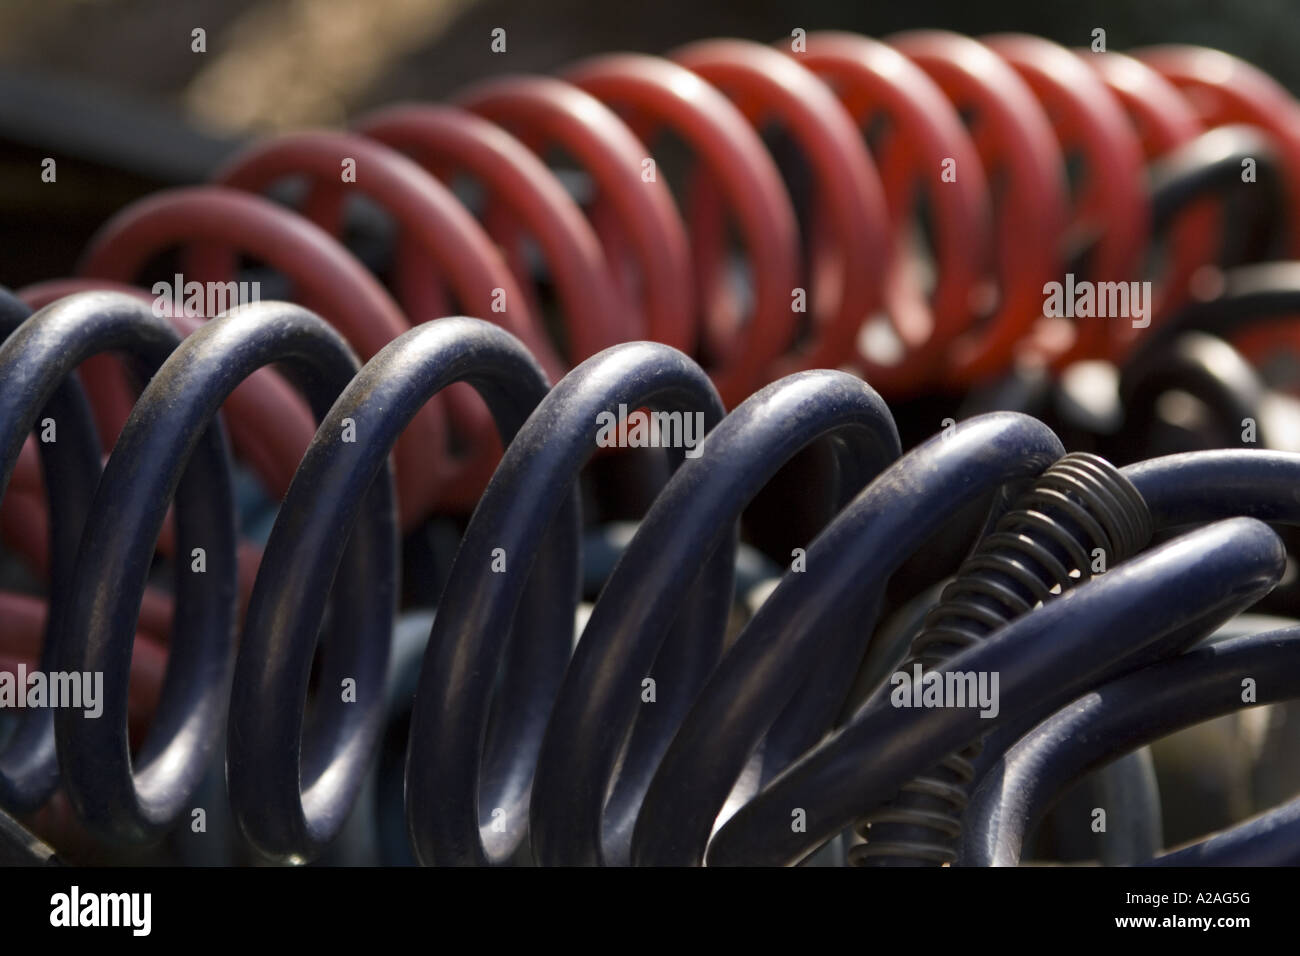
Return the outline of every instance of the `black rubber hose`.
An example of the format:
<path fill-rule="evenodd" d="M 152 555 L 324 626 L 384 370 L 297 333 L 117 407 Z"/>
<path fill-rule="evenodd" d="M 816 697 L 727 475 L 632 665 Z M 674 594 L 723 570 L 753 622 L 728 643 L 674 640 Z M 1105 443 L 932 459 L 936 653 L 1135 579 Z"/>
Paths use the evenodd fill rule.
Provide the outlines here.
<path fill-rule="evenodd" d="M 1269 390 L 1252 365 L 1222 339 L 1200 332 L 1189 332 L 1172 341 L 1168 348 L 1127 366 L 1122 373 L 1120 387 L 1124 410 L 1124 428 L 1108 445 L 1108 450 L 1123 461 L 1151 455 L 1150 430 L 1156 419 L 1157 401 L 1163 393 L 1173 390 L 1185 392 L 1200 400 L 1213 415 L 1215 431 L 1205 438 L 1213 446 L 1241 447 L 1245 419 L 1255 422 L 1255 440 L 1259 447 L 1268 447 L 1261 411 Z"/>
<path fill-rule="evenodd" d="M 1256 163 L 1256 181 L 1247 184 L 1253 208 L 1248 212 L 1266 220 L 1272 229 L 1278 228 L 1281 222 L 1277 209 L 1280 165 L 1275 147 L 1268 135 L 1249 125 L 1228 125 L 1209 130 L 1161 157 L 1149 169 L 1152 228 L 1155 233 L 1165 232 L 1180 212 L 1201 198 L 1228 194 L 1242 186 L 1243 160 L 1250 159 Z"/>
<path fill-rule="evenodd" d="M 1184 332 L 1199 331 L 1227 339 L 1245 329 L 1300 314 L 1300 262 L 1274 262 L 1240 266 L 1222 272 L 1222 287 L 1213 298 L 1193 300 L 1158 325 L 1149 330 L 1130 358 L 1130 362 L 1138 362 L 1167 349 L 1172 341 Z"/>

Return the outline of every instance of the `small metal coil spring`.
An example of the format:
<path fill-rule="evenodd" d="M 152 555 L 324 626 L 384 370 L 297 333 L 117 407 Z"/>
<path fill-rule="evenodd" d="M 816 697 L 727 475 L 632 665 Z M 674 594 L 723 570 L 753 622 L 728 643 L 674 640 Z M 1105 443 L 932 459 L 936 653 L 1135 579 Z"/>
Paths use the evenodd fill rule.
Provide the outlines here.
<path fill-rule="evenodd" d="M 1086 453 L 1070 453 L 1049 467 L 982 540 L 928 615 L 902 670 L 910 674 L 918 664 L 923 672 L 937 669 L 965 649 L 981 642 L 996 629 L 1142 549 L 1150 539 L 1153 524 L 1146 504 L 1131 483 L 1105 459 Z M 850 865 L 946 865 L 956 861 L 956 843 L 980 746 L 977 742 L 904 785 L 896 798 L 863 818 L 853 829 L 865 842 L 849 848 Z"/>

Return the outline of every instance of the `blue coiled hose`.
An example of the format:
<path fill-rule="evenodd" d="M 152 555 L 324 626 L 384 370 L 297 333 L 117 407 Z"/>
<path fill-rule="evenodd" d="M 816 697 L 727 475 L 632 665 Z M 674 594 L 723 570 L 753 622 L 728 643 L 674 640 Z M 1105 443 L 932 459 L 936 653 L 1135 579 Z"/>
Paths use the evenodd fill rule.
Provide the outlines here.
<path fill-rule="evenodd" d="M 170 494 L 157 498 L 157 479 L 166 474 L 158 458 L 167 441 L 152 444 L 146 457 L 120 456 L 112 478 L 100 477 L 97 446 L 88 421 L 69 429 L 82 466 L 76 472 L 50 476 L 56 481 L 81 480 L 77 503 L 64 521 L 73 526 L 80 512 L 87 516 L 70 579 L 55 591 L 44 655 L 52 671 L 104 673 L 103 713 L 93 719 L 77 708 L 52 711 L 61 778 L 80 816 L 91 828 L 110 839 L 147 839 L 175 819 L 208 751 L 205 739 L 216 725 L 215 707 L 224 707 L 223 659 L 230 655 L 234 569 L 234 518 L 230 498 L 229 461 L 223 436 L 216 430 L 194 432 L 196 466 L 187 472 L 176 504 L 182 554 L 201 545 L 212 553 L 210 584 L 178 578 L 178 621 L 187 635 L 174 656 L 158 719 L 139 759 L 145 789 L 144 806 L 136 797 L 126 739 L 126 686 L 139 599 Z M 0 347 L 0 373 L 16 401 L 6 409 L 16 420 L 5 431 L 13 456 L 43 406 L 82 360 L 105 351 L 126 351 L 144 370 L 159 368 L 179 340 L 174 330 L 135 299 L 117 294 L 97 293 L 58 302 L 33 315 Z M 103 523 L 153 506 L 158 521 L 150 532 L 102 535 Z M 48 735 L 33 721 L 42 764 L 37 792 L 51 785 L 45 748 Z M 89 489 L 96 495 L 87 508 L 78 502 Z"/>
<path fill-rule="evenodd" d="M 105 673 L 104 717 L 93 720 L 77 710 L 59 710 L 56 721 L 63 780 L 79 815 L 95 829 L 119 842 L 146 842 L 157 838 L 185 809 L 205 770 L 225 720 L 235 657 L 236 601 L 236 526 L 229 456 L 223 429 L 212 426 L 220 405 L 240 382 L 259 367 L 276 362 L 298 373 L 305 396 L 319 416 L 353 375 L 358 364 L 347 346 L 325 323 L 301 308 L 281 303 L 260 303 L 203 326 L 172 351 L 141 394 L 105 467 L 86 526 L 78 556 L 66 646 L 61 647 L 60 669 Z M 127 682 L 137 614 L 158 535 L 174 494 L 179 547 L 175 581 L 176 605 L 166 679 L 148 737 L 133 762 L 126 739 Z M 73 331 L 118 313 L 161 324 L 140 302 L 121 295 L 111 300 L 73 297 L 46 308 L 32 322 L 64 323 Z M 352 570 L 364 582 L 384 554 L 378 545 L 357 554 Z M 391 511 L 391 497 L 378 485 L 376 512 Z M 205 570 L 196 572 L 195 549 L 203 549 Z"/>
<path fill-rule="evenodd" d="M 547 717 L 570 658 L 580 570 L 577 502 L 571 490 L 580 469 L 596 448 L 598 416 L 623 406 L 701 415 L 705 433 L 723 417 L 722 403 L 704 372 L 679 351 L 652 343 L 634 343 L 610 348 L 578 366 L 552 389 L 511 443 L 471 519 L 439 607 L 423 665 L 411 727 L 407 766 L 407 819 L 418 858 L 427 864 L 504 862 L 518 847 L 527 829 L 528 794 Z M 512 662 L 503 676 L 492 740 L 488 735 L 494 684 L 504 659 Z M 697 591 L 683 597 L 707 609 L 708 596 Z M 680 463 L 685 449 L 668 449 L 670 459 Z"/>
<path fill-rule="evenodd" d="M 235 815 L 247 837 L 263 852 L 276 857 L 306 859 L 315 855 L 342 827 L 372 758 L 385 711 L 383 686 L 397 598 L 397 534 L 387 457 L 403 427 L 435 393 L 454 382 L 467 381 L 479 391 L 494 414 L 502 439 L 508 442 L 548 388 L 544 374 L 518 341 L 496 327 L 475 319 L 453 318 L 422 325 L 397 338 L 374 357 L 346 387 L 323 420 L 277 516 L 250 603 L 236 672 L 230 718 L 229 779 Z M 326 644 L 311 737 L 303 743 L 304 708 L 317 636 L 332 584 L 334 588 L 334 627 Z M 563 566 L 566 541 L 544 559 L 536 586 L 544 596 L 552 584 L 548 572 Z M 354 701 L 346 701 L 340 688 L 345 680 L 353 681 Z M 350 420 L 357 441 L 341 440 Z"/>
<path fill-rule="evenodd" d="M 71 296 L 29 318 L 15 300 L 0 297 L 0 375 L 15 397 L 0 407 L 5 476 L 41 415 L 57 418 L 60 440 L 43 448 L 52 510 L 54 599 L 44 660 L 51 669 L 105 671 L 104 718 L 33 711 L 0 758 L 0 802 L 13 812 L 37 806 L 58 782 L 54 755 L 77 814 L 107 840 L 132 844 L 156 839 L 183 814 L 225 726 L 231 801 L 241 831 L 259 851 L 277 860 L 311 860 L 339 833 L 364 781 L 386 710 L 383 687 L 398 592 L 397 529 L 388 454 L 404 425 L 433 394 L 455 381 L 473 384 L 492 410 L 507 451 L 467 530 L 437 612 L 417 683 L 406 764 L 406 823 L 420 861 L 687 864 L 798 862 L 907 780 L 992 730 L 980 770 L 999 765 L 1018 738 L 1071 701 L 1175 654 L 1267 591 L 1281 576 L 1282 546 L 1259 520 L 1300 524 L 1300 455 L 1259 451 L 1177 455 L 1125 468 L 1160 527 L 1214 523 L 1148 552 L 1001 628 L 946 663 L 947 668 L 1001 673 L 1000 715 L 990 721 L 969 710 L 895 710 L 879 692 L 838 731 L 834 724 L 869 645 L 887 578 L 962 509 L 994 499 L 986 530 L 1065 449 L 1045 425 L 1021 413 L 993 413 L 962 422 L 900 458 L 896 425 L 874 390 L 842 372 L 804 372 L 771 384 L 727 416 L 701 368 L 668 346 L 633 342 L 594 356 L 552 388 L 521 344 L 476 319 L 440 319 L 404 334 L 362 367 L 322 321 L 296 306 L 259 302 L 211 322 L 183 342 L 144 305 L 123 295 Z M 698 458 L 667 450 L 671 475 L 603 589 L 575 655 L 571 648 L 580 576 L 577 475 L 596 447 L 598 415 L 622 406 L 701 415 L 707 436 Z M 307 397 L 321 425 L 275 521 L 235 656 L 235 526 L 229 460 L 217 409 L 239 381 L 269 362 L 283 366 Z M 835 466 L 820 494 L 834 516 L 724 653 L 739 514 L 785 462 L 815 441 L 829 442 Z M 160 711 L 134 762 L 125 739 L 126 683 L 137 610 L 162 520 L 174 495 L 179 538 L 175 635 Z M 71 369 L 100 351 L 127 351 L 148 383 L 100 478 L 96 434 Z M 1202 845 L 1196 860 L 1243 859 L 1299 824 L 1290 805 Z M 640 696 L 646 677 L 658 685 L 653 704 Z M 196 547 L 206 554 L 202 574 L 187 560 Z M 713 837 L 718 817 L 741 805 Z"/>
<path fill-rule="evenodd" d="M 1300 627 L 1221 640 L 1143 669 L 1098 688 L 1051 716 L 1009 749 L 985 777 L 963 817 L 962 866 L 1017 865 L 1027 833 L 1057 796 L 1087 771 L 1174 731 L 1242 708 L 1243 679 L 1254 679 L 1257 692 L 1251 703 L 1265 704 L 1300 697 Z M 1185 849 L 1162 855 L 1153 862 L 1178 865 L 1296 865 L 1300 860 L 1300 799 Z"/>
<path fill-rule="evenodd" d="M 712 865 L 793 864 L 850 823 L 860 807 L 888 799 L 901 784 L 1010 718 L 1060 706 L 1060 698 L 1073 699 L 1110 666 L 1128 660 L 1191 625 L 1207 621 L 1218 623 L 1249 606 L 1279 581 L 1285 566 L 1285 552 L 1277 535 L 1257 520 L 1237 517 L 1194 531 L 1146 553 L 1000 629 L 985 642 L 950 659 L 944 670 L 1000 673 L 1001 700 L 999 716 L 987 720 L 968 708 L 902 709 L 890 706 L 887 694 L 877 694 L 850 723 L 790 767 L 724 825 L 709 847 L 708 862 Z M 806 829 L 791 828 L 791 814 L 801 809 Z"/>
<path fill-rule="evenodd" d="M 534 857 L 543 864 L 591 864 L 625 859 L 633 823 L 649 778 L 704 680 L 716 664 L 731 596 L 737 522 L 744 507 L 784 463 L 809 443 L 824 437 L 834 441 L 840 486 L 828 491 L 842 504 L 899 455 L 899 441 L 893 420 L 880 397 L 860 380 L 840 372 L 822 371 L 792 375 L 764 388 L 732 412 L 710 433 L 701 456 L 684 462 L 656 500 L 602 592 L 568 668 L 543 741 L 530 807 Z M 809 698 L 814 726 L 825 722 L 825 701 L 842 698 L 856 662 L 829 657 L 818 672 L 825 700 Z M 640 697 L 643 677 L 656 674 L 658 694 L 650 707 Z M 711 607 L 676 601 L 680 594 L 707 594 Z M 621 748 L 624 752 L 614 791 L 605 805 Z M 600 827 L 607 811 L 613 825 L 603 841 Z"/>
<path fill-rule="evenodd" d="M 996 413 L 961 423 L 917 448 L 882 473 L 838 515 L 807 549 L 807 572 L 788 571 L 716 669 L 669 747 L 650 787 L 635 829 L 632 850 L 633 863 L 687 865 L 700 863 L 714 823 L 756 747 L 815 670 L 829 657 L 842 661 L 860 659 L 872 630 L 874 613 L 889 574 L 942 526 L 947 516 L 965 504 L 979 501 L 1007 484 L 1034 477 L 1064 453 L 1058 439 L 1041 423 L 1016 413 Z M 768 747 L 762 758 L 769 771 L 778 770 L 800 754 Z"/>
<path fill-rule="evenodd" d="M 5 401 L 0 403 L 0 496 L 6 489 L 25 439 L 42 419 L 54 419 L 57 440 L 39 444 L 50 511 L 50 606 L 39 667 L 44 671 L 54 670 L 58 643 L 73 586 L 73 563 L 100 470 L 99 443 L 87 399 L 76 380 L 67 377 L 61 365 L 43 362 L 58 338 L 48 325 L 24 327 L 31 310 L 7 293 L 0 291 L 0 335 L 6 339 L 0 350 L 0 380 L 5 383 Z M 57 786 L 58 774 L 52 709 L 23 710 L 15 730 L 0 753 L 0 805 L 18 813 L 36 809 Z M 72 349 L 72 365 L 97 350 L 128 347 L 133 334 L 127 327 L 89 332 L 79 348 Z M 151 335 L 139 336 L 141 354 L 149 354 Z"/>

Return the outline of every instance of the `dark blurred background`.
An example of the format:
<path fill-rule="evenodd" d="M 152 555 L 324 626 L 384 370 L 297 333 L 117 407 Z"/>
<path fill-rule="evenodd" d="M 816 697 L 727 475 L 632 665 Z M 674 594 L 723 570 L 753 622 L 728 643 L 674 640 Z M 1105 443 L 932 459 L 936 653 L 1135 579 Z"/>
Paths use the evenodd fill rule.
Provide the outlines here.
<path fill-rule="evenodd" d="M 132 199 L 161 186 L 198 181 L 245 137 L 275 130 L 341 124 L 370 107 L 403 99 L 437 99 L 478 78 L 501 72 L 543 72 L 591 53 L 624 50 L 662 52 L 688 40 L 725 35 L 772 41 L 797 27 L 846 29 L 878 37 L 907 28 L 939 27 L 972 34 L 1023 30 L 1072 46 L 1087 45 L 1095 27 L 1106 29 L 1108 50 L 1162 42 L 1188 42 L 1225 49 L 1265 69 L 1293 91 L 1300 91 L 1300 10 L 1294 0 L 980 0 L 912 0 L 887 4 L 860 0 L 656 0 L 644 4 L 584 0 L 3 0 L 0 7 L 0 283 L 12 287 L 69 273 L 84 242 L 105 218 Z M 41 189 L 40 162 L 46 156 L 57 158 L 60 189 Z M 506 53 L 489 51 L 491 31 L 506 29 Z M 192 30 L 204 29 L 206 52 L 192 51 Z"/>

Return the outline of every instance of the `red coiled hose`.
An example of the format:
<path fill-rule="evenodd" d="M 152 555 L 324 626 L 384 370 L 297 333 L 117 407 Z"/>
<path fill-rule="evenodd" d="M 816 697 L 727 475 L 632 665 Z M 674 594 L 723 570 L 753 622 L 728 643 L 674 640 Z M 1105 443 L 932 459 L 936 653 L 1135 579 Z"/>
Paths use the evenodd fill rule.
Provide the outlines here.
<path fill-rule="evenodd" d="M 1073 270 L 1100 283 L 1154 277 L 1153 325 L 1185 300 L 1194 275 L 1213 258 L 1219 212 L 1208 200 L 1180 214 L 1154 257 L 1143 166 L 1212 125 L 1245 121 L 1261 126 L 1280 143 L 1294 216 L 1300 210 L 1300 109 L 1271 79 L 1226 54 L 1186 47 L 1157 47 L 1131 56 L 1070 51 L 1039 38 L 1007 34 L 977 40 L 941 31 L 914 31 L 880 41 L 830 31 L 768 46 L 741 40 L 702 40 L 660 57 L 625 54 L 589 58 L 552 77 L 513 76 L 477 83 L 445 106 L 402 105 L 364 117 L 353 134 L 305 132 L 254 146 L 217 175 L 218 186 L 155 196 L 121 213 L 95 238 L 82 270 L 86 276 L 127 281 L 167 247 L 183 246 L 183 263 L 198 279 L 229 281 L 242 254 L 261 260 L 289 277 L 296 297 L 335 323 L 365 359 L 402 330 L 453 305 L 499 323 L 526 341 L 552 376 L 615 342 L 649 338 L 689 351 L 704 363 L 728 406 L 791 369 L 850 366 L 889 395 L 973 385 L 1025 359 L 1060 368 L 1079 359 L 1124 359 L 1143 332 L 1125 320 L 1044 318 L 1045 286 Z M 445 398 L 455 439 L 446 431 L 442 404 L 432 402 L 397 449 L 401 514 L 407 528 L 436 510 L 470 509 L 500 454 L 485 407 L 463 388 Z M 231 402 L 236 447 L 277 494 L 312 431 L 300 402 L 267 394 L 263 401 L 297 403 L 286 415 L 265 416 Z M 397 227 L 387 287 L 338 246 L 349 189 L 375 201 Z M 85 373 L 108 441 L 124 419 L 130 395 L 89 365 Z M 300 214 L 247 195 L 296 177 L 310 183 Z M 463 176 L 478 182 L 484 197 L 471 213 L 450 190 Z M 668 135 L 687 148 L 691 163 L 684 170 L 658 149 Z M 535 251 L 553 280 L 554 305 L 535 286 Z M 549 163 L 581 172 L 577 187 L 567 188 Z M 356 162 L 355 182 L 339 175 L 348 159 Z"/>

